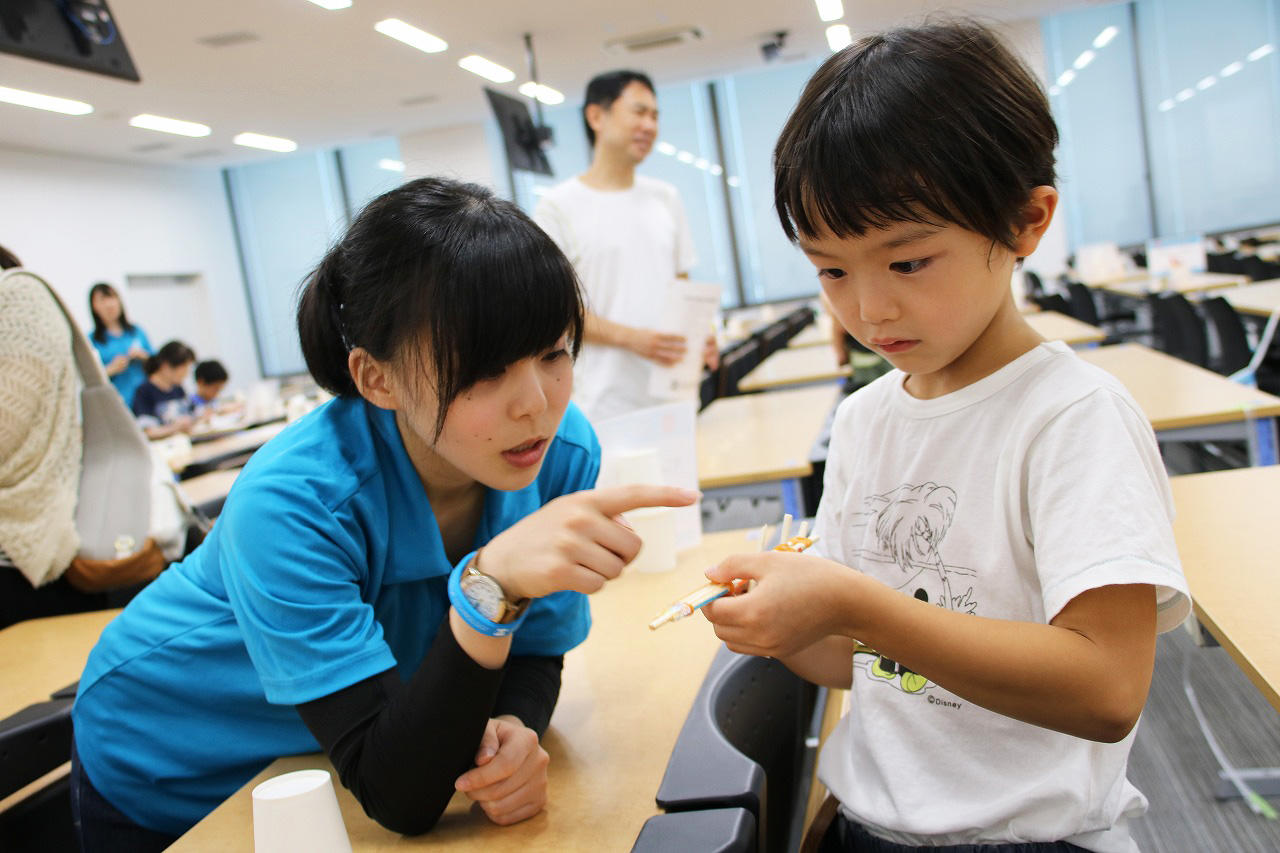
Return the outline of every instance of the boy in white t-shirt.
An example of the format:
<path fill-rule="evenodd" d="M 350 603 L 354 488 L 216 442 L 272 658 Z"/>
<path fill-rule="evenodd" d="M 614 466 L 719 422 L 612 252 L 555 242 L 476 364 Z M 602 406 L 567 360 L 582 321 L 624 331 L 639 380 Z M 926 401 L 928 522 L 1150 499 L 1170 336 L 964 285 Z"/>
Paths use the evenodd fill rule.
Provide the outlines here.
<path fill-rule="evenodd" d="M 1143 813 L 1147 800 L 1124 778 L 1128 753 L 1150 683 L 1156 634 L 1180 623 L 1190 604 L 1172 536 L 1170 491 L 1150 425 L 1118 381 L 1033 332 L 1014 305 L 1009 279 L 1016 263 L 1035 249 L 1055 212 L 1054 159 L 1057 131 L 1042 90 L 1030 72 L 985 28 L 963 20 L 871 35 L 832 57 L 811 79 L 777 143 L 775 197 L 784 230 L 811 257 L 836 318 L 853 336 L 897 368 L 844 401 L 836 414 L 814 548 L 804 555 L 771 552 L 732 558 L 707 573 L 711 579 L 754 578 L 752 591 L 705 608 L 717 634 L 735 651 L 777 657 L 807 680 L 851 690 L 849 711 L 823 749 L 819 776 L 840 802 L 840 813 L 823 840 L 823 850 L 1136 851 L 1126 821 Z"/>

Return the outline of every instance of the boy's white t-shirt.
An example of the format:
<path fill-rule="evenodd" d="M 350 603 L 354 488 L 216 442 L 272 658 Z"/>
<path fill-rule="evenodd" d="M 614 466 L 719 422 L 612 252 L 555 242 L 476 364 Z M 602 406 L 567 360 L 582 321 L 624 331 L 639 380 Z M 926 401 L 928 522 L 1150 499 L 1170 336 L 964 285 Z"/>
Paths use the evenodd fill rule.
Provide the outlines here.
<path fill-rule="evenodd" d="M 617 191 L 596 190 L 574 178 L 551 189 L 541 200 L 532 218 L 550 235 L 572 263 L 581 281 L 588 311 L 613 322 L 654 330 L 662 327 L 662 311 L 677 275 L 688 271 L 697 262 L 692 239 L 677 189 L 664 181 L 637 175 L 631 188 Z M 650 395 L 650 373 L 655 363 L 622 348 L 587 343 L 583 346 L 575 366 L 574 400 L 593 422 L 670 400 Z"/>
<path fill-rule="evenodd" d="M 1156 587 L 1158 632 L 1177 626 L 1189 613 L 1189 600 L 1172 533 L 1172 498 L 1152 428 L 1120 382 L 1057 342 L 1040 344 L 1002 369 L 956 392 L 929 400 L 914 399 L 903 389 L 904 373 L 892 371 L 851 396 L 837 409 L 817 522 L 815 552 L 866 573 L 905 593 L 951 609 L 991 618 L 1047 623 L 1073 598 L 1094 587 L 1145 582 Z M 820 757 L 820 778 L 839 799 L 847 816 L 888 840 L 920 845 L 1066 840 L 1094 851 L 1136 851 L 1125 821 L 1146 811 L 1146 798 L 1124 778 L 1133 732 L 1117 744 L 1103 744 L 1051 731 L 986 710 L 881 657 L 863 652 L 854 654 L 850 711 L 834 730 Z"/>

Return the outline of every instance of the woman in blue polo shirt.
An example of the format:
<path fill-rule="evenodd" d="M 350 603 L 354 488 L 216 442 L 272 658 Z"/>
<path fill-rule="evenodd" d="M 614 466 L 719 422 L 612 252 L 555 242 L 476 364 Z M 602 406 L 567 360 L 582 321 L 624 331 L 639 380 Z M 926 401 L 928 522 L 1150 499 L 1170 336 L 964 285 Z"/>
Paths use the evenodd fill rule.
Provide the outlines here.
<path fill-rule="evenodd" d="M 74 709 L 73 805 L 85 850 L 162 849 L 279 755 L 324 749 L 367 812 L 390 829 L 414 834 L 431 828 L 456 789 L 466 792 L 498 824 L 521 820 L 541 810 L 546 798 L 546 755 L 538 745 L 558 695 L 562 655 L 585 638 L 590 624 L 586 598 L 634 557 L 641 542 L 616 514 L 639 505 L 688 505 L 696 495 L 660 486 L 593 490 L 600 447 L 586 419 L 570 403 L 572 358 L 582 334 L 583 310 L 572 268 L 553 242 L 513 205 L 474 185 L 420 178 L 373 200 L 306 282 L 297 314 L 302 350 L 311 374 L 337 398 L 296 423 L 251 457 L 208 538 L 189 558 L 165 571 L 108 626 L 89 658 Z"/>
<path fill-rule="evenodd" d="M 89 294 L 89 304 L 94 326 L 90 339 L 104 365 L 106 371 L 114 386 L 124 399 L 127 407 L 131 405 L 136 391 L 146 380 L 144 364 L 153 351 L 145 331 L 128 320 L 121 298 L 112 286 L 102 281 L 92 285 Z"/>

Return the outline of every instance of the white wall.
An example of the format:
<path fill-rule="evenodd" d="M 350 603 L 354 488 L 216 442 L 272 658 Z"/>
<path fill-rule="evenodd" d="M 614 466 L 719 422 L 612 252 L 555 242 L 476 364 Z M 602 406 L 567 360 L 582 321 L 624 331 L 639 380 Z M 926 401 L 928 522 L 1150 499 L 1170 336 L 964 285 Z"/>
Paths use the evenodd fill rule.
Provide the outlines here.
<path fill-rule="evenodd" d="M 421 131 L 400 136 L 398 140 L 402 159 L 405 164 L 405 179 L 429 176 L 447 177 L 477 183 L 490 188 L 507 197 L 508 178 L 505 172 L 505 154 L 500 159 L 493 148 L 491 133 L 496 127 L 490 128 L 487 122 L 474 122 Z"/>
<path fill-rule="evenodd" d="M 1066 258 L 1069 253 L 1066 224 L 1068 219 L 1060 207 L 1039 247 L 1025 262 L 1025 268 L 1036 272 L 1047 282 L 1066 270 Z M 1028 19 L 1004 25 L 1003 32 L 1012 47 L 1017 50 L 1047 88 L 1049 84 L 1040 20 Z M 1015 282 L 1021 277 L 1015 276 Z"/>
<path fill-rule="evenodd" d="M 215 342 L 211 351 L 197 350 L 199 358 L 218 358 L 227 366 L 234 389 L 261 378 L 221 171 L 215 169 L 141 166 L 0 148 L 0 242 L 53 285 L 87 333 L 92 327 L 86 296 L 93 282 L 106 281 L 120 290 L 131 320 L 144 328 L 155 347 L 173 337 Z M 203 329 L 183 328 L 193 321 L 146 308 L 149 303 L 140 295 L 135 309 L 125 284 L 126 275 L 191 274 L 201 276 L 211 308 Z"/>

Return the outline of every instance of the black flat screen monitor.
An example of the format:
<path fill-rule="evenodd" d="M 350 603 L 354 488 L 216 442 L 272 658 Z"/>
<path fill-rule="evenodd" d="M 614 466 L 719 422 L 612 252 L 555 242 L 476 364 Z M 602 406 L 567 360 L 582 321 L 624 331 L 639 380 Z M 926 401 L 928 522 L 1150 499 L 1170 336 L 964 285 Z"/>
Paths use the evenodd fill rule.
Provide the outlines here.
<path fill-rule="evenodd" d="M 553 174 L 550 164 L 541 146 L 540 136 L 532 119 L 527 105 L 522 101 L 487 88 L 485 90 L 502 133 L 510 167 L 549 176 Z"/>
<path fill-rule="evenodd" d="M 0 51 L 63 66 L 138 82 L 140 78 L 127 50 L 114 17 L 104 0 L 0 0 Z"/>

